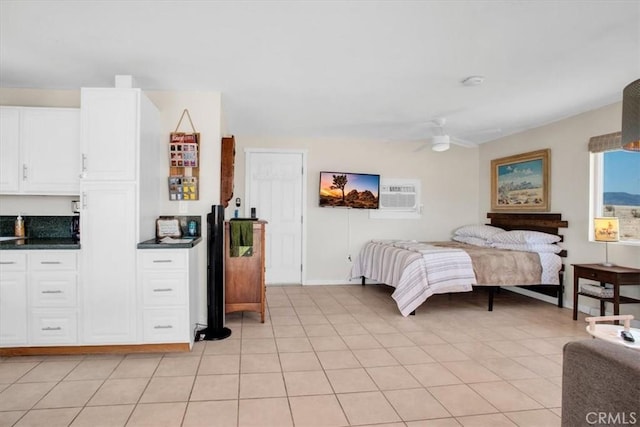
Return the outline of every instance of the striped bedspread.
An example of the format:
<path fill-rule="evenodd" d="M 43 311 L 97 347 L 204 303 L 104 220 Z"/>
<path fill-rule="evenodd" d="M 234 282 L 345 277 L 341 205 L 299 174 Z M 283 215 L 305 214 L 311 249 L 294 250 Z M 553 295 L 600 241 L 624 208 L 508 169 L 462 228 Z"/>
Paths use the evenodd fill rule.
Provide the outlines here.
<path fill-rule="evenodd" d="M 430 295 L 442 293 L 471 291 L 473 286 L 476 282 L 471 260 L 467 253 L 460 249 L 438 247 L 424 243 L 409 241 L 373 241 L 366 244 L 354 260 L 351 276 L 358 277 L 363 276 L 394 287 L 395 291 L 392 295 L 402 315 L 407 316 L 425 301 Z"/>

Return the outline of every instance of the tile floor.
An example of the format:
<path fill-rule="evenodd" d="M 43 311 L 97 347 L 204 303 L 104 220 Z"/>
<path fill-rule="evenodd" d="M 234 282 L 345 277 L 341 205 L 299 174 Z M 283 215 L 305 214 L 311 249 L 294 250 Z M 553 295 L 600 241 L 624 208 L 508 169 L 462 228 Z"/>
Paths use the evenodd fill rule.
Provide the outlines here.
<path fill-rule="evenodd" d="M 268 286 L 268 317 L 262 325 L 256 312 L 228 314 L 226 322 L 233 336 L 221 341 L 197 342 L 191 353 L 28 357 L 0 358 L 0 426 L 259 426 L 263 427 L 308 426 L 560 426 L 562 347 L 568 341 L 587 338 L 584 321 L 572 321 L 571 311 L 505 291 L 497 296 L 494 312 L 486 312 L 486 295 L 482 290 L 471 293 L 432 296 L 414 315 L 403 319 L 390 296 L 392 289 L 384 286 Z"/>

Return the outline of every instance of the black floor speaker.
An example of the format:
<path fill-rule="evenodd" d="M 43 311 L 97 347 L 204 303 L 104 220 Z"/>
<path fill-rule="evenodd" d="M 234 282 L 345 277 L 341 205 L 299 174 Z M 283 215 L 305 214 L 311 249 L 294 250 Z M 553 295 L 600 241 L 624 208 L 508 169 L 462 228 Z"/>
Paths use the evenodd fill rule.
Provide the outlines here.
<path fill-rule="evenodd" d="M 232 331 L 225 327 L 224 270 L 224 207 L 221 205 L 213 205 L 211 211 L 207 216 L 208 229 L 207 236 L 207 327 L 201 330 L 196 333 L 196 340 L 219 340 L 224 339 L 230 336 Z"/>

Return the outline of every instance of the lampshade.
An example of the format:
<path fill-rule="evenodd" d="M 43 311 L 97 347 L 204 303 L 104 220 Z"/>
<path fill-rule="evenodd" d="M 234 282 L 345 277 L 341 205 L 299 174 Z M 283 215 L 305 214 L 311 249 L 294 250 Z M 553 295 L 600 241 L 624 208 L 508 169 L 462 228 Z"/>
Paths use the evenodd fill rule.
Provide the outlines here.
<path fill-rule="evenodd" d="M 625 87 L 623 91 L 622 119 L 621 134 L 621 145 L 624 150 L 635 151 L 640 151 L 640 78 Z"/>
<path fill-rule="evenodd" d="M 432 140 L 432 150 L 435 151 L 440 152 L 448 150 L 450 147 L 450 139 L 448 135 L 435 135 Z"/>
<path fill-rule="evenodd" d="M 618 218 L 614 217 L 604 217 L 600 218 L 594 218 L 594 236 L 596 241 L 605 242 L 617 242 L 619 239 L 619 223 Z"/>

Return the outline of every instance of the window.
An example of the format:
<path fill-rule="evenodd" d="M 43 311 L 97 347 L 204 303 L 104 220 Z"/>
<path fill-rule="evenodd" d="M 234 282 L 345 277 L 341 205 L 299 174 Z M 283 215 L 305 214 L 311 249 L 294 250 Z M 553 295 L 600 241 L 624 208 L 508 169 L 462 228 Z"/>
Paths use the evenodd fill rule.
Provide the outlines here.
<path fill-rule="evenodd" d="M 619 133 L 591 138 L 589 148 L 592 153 L 592 184 L 593 191 L 592 202 L 592 217 L 618 217 L 620 229 L 619 237 L 620 241 L 636 244 L 640 244 L 640 152 L 626 151 L 619 149 Z M 594 139 L 617 135 L 618 144 L 594 144 Z"/>

